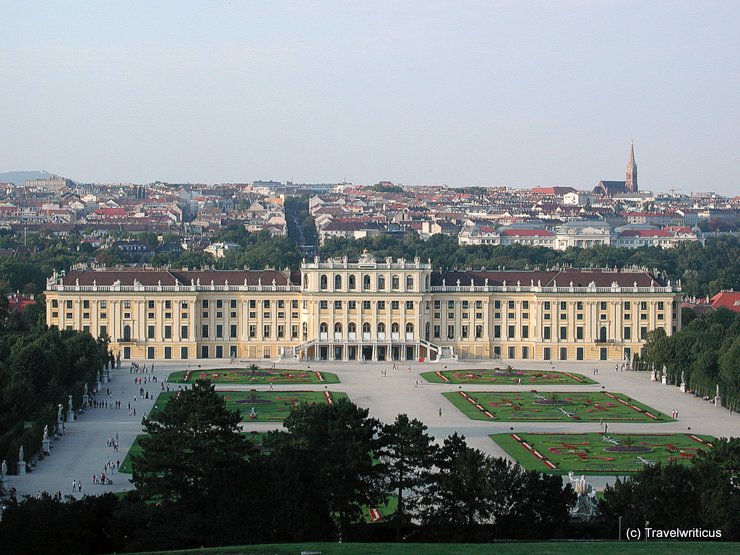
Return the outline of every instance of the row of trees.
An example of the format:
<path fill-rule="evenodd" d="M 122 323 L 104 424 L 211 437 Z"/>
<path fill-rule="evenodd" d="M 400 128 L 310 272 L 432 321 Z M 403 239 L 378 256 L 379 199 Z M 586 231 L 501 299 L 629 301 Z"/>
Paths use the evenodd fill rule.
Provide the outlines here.
<path fill-rule="evenodd" d="M 261 450 L 239 433 L 239 415 L 228 411 L 209 381 L 200 381 L 143 420 L 148 437 L 141 442 L 143 452 L 133 460 L 135 491 L 120 499 L 112 495 L 60 502 L 50 498 L 11 500 L 0 523 L 0 543 L 6 553 L 88 553 L 172 549 L 199 546 L 338 540 L 386 541 L 394 538 L 409 541 L 490 541 L 501 538 L 545 539 L 564 537 L 616 538 L 619 517 L 624 517 L 624 527 L 639 527 L 647 520 L 656 528 L 705 527 L 722 530 L 722 539 L 740 539 L 740 477 L 740 440 L 720 441 L 708 455 L 699 455 L 695 468 L 672 465 L 651 467 L 606 489 L 597 519 L 586 523 L 571 521 L 568 512 L 576 500 L 572 487 L 559 477 L 524 470 L 504 459 L 491 457 L 467 445 L 465 438 L 454 433 L 438 447 L 421 422 L 400 414 L 392 424 L 382 424 L 346 399 L 330 405 L 301 405 L 293 410 L 285 423 L 288 432 L 270 432 Z M 396 514 L 384 523 L 366 525 L 362 508 L 380 506 L 395 496 L 397 503 Z"/>
<path fill-rule="evenodd" d="M 55 424 L 58 404 L 63 404 L 66 410 L 69 395 L 73 395 L 73 408 L 81 406 L 84 383 L 94 384 L 98 370 L 102 369 L 107 359 L 107 343 L 103 340 L 96 340 L 88 333 L 51 328 L 27 334 L 21 333 L 3 333 L 0 337 L 0 460 L 7 459 L 12 472 L 19 448 L 23 444 L 26 460 L 30 459 L 40 448 L 44 425 L 52 429 Z"/>
<path fill-rule="evenodd" d="M 455 236 L 435 235 L 425 242 L 416 235 L 409 235 L 400 240 L 384 234 L 364 239 L 330 238 L 321 248 L 321 256 L 342 256 L 357 257 L 365 249 L 382 258 L 388 256 L 395 258 L 404 257 L 408 259 L 418 256 L 424 261 L 430 259 L 434 268 L 481 268 L 494 269 L 498 268 L 517 269 L 553 267 L 566 265 L 577 267 L 620 267 L 639 266 L 666 272 L 675 284 L 681 278 L 684 293 L 694 296 L 712 295 L 723 289 L 740 289 L 740 241 L 734 236 L 708 239 L 705 246 L 695 242 L 681 244 L 674 249 L 664 249 L 652 247 L 633 249 L 599 246 L 587 249 L 572 248 L 565 251 L 557 251 L 548 248 L 519 245 L 503 246 L 459 246 Z"/>
<path fill-rule="evenodd" d="M 290 518 L 277 527 L 273 519 L 285 519 L 285 505 L 316 519 L 309 532 L 324 538 L 347 537 L 355 526 L 364 521 L 363 506 L 381 507 L 394 495 L 397 500 L 395 532 L 399 540 L 413 517 L 436 534 L 469 536 L 470 531 L 480 525 L 490 525 L 487 535 L 509 537 L 516 535 L 525 513 L 544 535 L 552 534 L 567 522 L 568 508 L 574 500 L 571 486 L 563 487 L 560 478 L 523 470 L 502 459 L 494 459 L 467 445 L 464 438 L 456 434 L 446 439 L 443 446 L 438 448 L 422 422 L 400 414 L 393 423 L 384 425 L 345 398 L 332 404 L 303 404 L 294 409 L 284 423 L 287 432 L 272 432 L 264 442 L 270 455 L 259 455 L 238 431 L 239 414 L 227 412 L 210 382 L 201 381 L 143 421 L 147 437 L 141 441 L 143 454 L 133 460 L 133 481 L 143 499 L 163 504 L 185 504 L 193 510 L 210 504 L 219 494 L 224 475 L 252 477 L 243 484 L 245 499 L 281 499 L 278 514 L 271 515 L 264 502 L 258 503 L 262 518 L 272 518 L 273 524 L 256 525 L 251 534 L 271 533 L 259 540 L 274 541 L 274 534 L 283 539 L 291 539 L 296 522 Z M 262 488 L 261 495 L 252 488 Z M 539 504 L 549 508 L 542 512 Z M 269 483 L 269 494 L 263 491 Z"/>
<path fill-rule="evenodd" d="M 734 236 L 709 238 L 704 246 L 696 242 L 684 243 L 673 249 L 648 248 L 620 249 L 613 247 L 574 248 L 563 251 L 521 245 L 503 246 L 459 246 L 455 236 L 435 235 L 425 242 L 413 233 L 400 240 L 390 235 L 381 235 L 363 239 L 330 238 L 320 249 L 320 256 L 341 256 L 358 257 L 365 248 L 380 257 L 431 259 L 434 268 L 497 268 L 520 269 L 566 265 L 577 267 L 616 267 L 641 266 L 666 272 L 674 282 L 681 279 L 684 293 L 691 296 L 712 295 L 723 289 L 740 289 L 740 240 Z M 156 265 L 200 267 L 207 264 L 221 269 L 274 267 L 298 269 L 303 255 L 297 242 L 302 235 L 305 243 L 314 244 L 315 230 L 307 206 L 307 197 L 287 199 L 286 208 L 290 237 L 272 237 L 267 233 L 249 233 L 242 225 L 234 224 L 215 233 L 210 240 L 236 242 L 243 248 L 218 261 L 200 250 L 157 254 L 146 261 Z M 0 258 L 0 288 L 8 292 L 22 291 L 31 292 L 43 291 L 46 279 L 54 269 L 65 269 L 76 263 L 90 260 L 94 257 L 108 265 L 142 262 L 137 256 L 112 249 L 95 252 L 89 245 L 80 245 L 80 237 L 62 238 L 37 232 L 27 238 L 29 253 L 27 258 Z M 22 247 L 23 239 L 0 231 L 0 247 Z M 157 243 L 157 236 L 151 233 L 142 233 L 133 237 L 152 244 Z M 178 242 L 179 236 L 165 233 L 165 241 Z"/>
<path fill-rule="evenodd" d="M 599 523 L 612 538 L 617 536 L 620 516 L 624 530 L 628 528 L 642 528 L 648 521 L 654 528 L 691 530 L 697 528 L 709 531 L 720 530 L 722 539 L 737 541 L 740 537 L 740 437 L 727 440 L 720 440 L 708 451 L 697 457 L 691 466 L 677 465 L 657 465 L 648 467 L 633 477 L 623 480 L 618 479 L 613 486 L 607 486 L 599 506 Z"/>
<path fill-rule="evenodd" d="M 650 333 L 642 352 L 642 360 L 649 365 L 655 364 L 657 369 L 667 368 L 669 381 L 679 387 L 683 376 L 689 389 L 702 396 L 714 397 L 718 385 L 724 406 L 740 408 L 740 313 L 723 308 L 716 311 L 709 311 L 698 317 L 686 310 L 688 324 L 672 336 L 667 336 L 661 328 Z"/>

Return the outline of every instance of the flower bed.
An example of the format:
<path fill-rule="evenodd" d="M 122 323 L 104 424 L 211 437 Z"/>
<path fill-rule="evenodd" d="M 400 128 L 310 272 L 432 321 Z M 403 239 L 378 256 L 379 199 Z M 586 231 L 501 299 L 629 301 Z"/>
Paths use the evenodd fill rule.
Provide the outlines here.
<path fill-rule="evenodd" d="M 558 474 L 564 474 L 570 471 L 582 474 L 602 474 L 611 475 L 635 472 L 650 464 L 674 462 L 689 465 L 699 450 L 712 448 L 713 437 L 707 436 L 691 436 L 687 434 L 615 434 L 587 433 L 581 434 L 517 433 L 513 434 L 495 434 L 490 437 L 524 468 Z"/>
<path fill-rule="evenodd" d="M 653 409 L 628 398 L 622 394 L 599 391 L 589 392 L 558 392 L 556 398 L 547 398 L 533 391 L 473 392 L 457 391 L 442 394 L 471 419 L 519 422 L 575 421 L 594 422 L 670 422 L 672 418 Z"/>
<path fill-rule="evenodd" d="M 523 370 L 513 369 L 509 371 L 505 369 L 495 368 L 493 369 L 455 370 L 425 372 L 421 374 L 422 378 L 432 383 L 476 384 L 509 385 L 574 385 L 592 384 L 596 382 L 582 375 L 568 372 Z"/>

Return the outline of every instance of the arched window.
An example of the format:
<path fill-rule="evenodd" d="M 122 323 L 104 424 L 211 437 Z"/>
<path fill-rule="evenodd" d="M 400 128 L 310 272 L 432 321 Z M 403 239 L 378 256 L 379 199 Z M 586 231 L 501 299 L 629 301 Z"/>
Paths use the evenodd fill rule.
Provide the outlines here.
<path fill-rule="evenodd" d="M 303 284 L 304 289 L 308 289 L 309 285 L 309 277 L 306 273 L 306 275 L 304 275 Z"/>
<path fill-rule="evenodd" d="M 341 290 L 342 286 L 342 276 L 340 275 L 335 275 L 334 280 L 334 289 L 337 290 Z"/>
<path fill-rule="evenodd" d="M 393 322 L 391 326 L 391 332 L 394 333 L 398 333 L 400 328 L 399 329 L 399 325 L 397 322 Z"/>
<path fill-rule="evenodd" d="M 130 341 L 131 339 L 131 329 L 130 325 L 125 325 L 123 328 L 123 340 L 126 341 Z"/>
<path fill-rule="evenodd" d="M 323 323 L 320 323 L 320 333 L 327 333 L 328 331 L 328 326 L 325 322 L 321 322 Z"/>
<path fill-rule="evenodd" d="M 406 278 L 406 289 L 409 290 L 413 290 L 414 286 L 414 279 L 412 275 L 407 275 Z"/>
<path fill-rule="evenodd" d="M 425 290 L 428 291 L 429 289 L 429 278 L 427 275 L 425 278 Z"/>
<path fill-rule="evenodd" d="M 397 291 L 400 287 L 400 280 L 398 275 L 393 275 L 392 278 L 392 289 Z"/>
<path fill-rule="evenodd" d="M 377 326 L 377 329 L 378 333 L 384 333 L 386 329 L 385 323 L 381 322 L 379 322 Z"/>
<path fill-rule="evenodd" d="M 605 327 L 601 327 L 599 336 L 599 340 L 602 342 L 606 342 L 607 340 L 607 328 Z"/>
<path fill-rule="evenodd" d="M 381 275 L 377 277 L 378 290 L 385 290 L 385 276 Z"/>
<path fill-rule="evenodd" d="M 356 324 L 353 322 L 352 322 L 348 324 L 348 332 L 351 333 L 355 333 L 356 331 Z"/>
<path fill-rule="evenodd" d="M 370 323 L 366 322 L 364 322 L 362 327 L 363 333 L 370 333 L 371 328 Z"/>
<path fill-rule="evenodd" d="M 342 324 L 338 322 L 334 324 L 334 332 L 337 333 L 342 333 Z"/>
<path fill-rule="evenodd" d="M 363 290 L 370 290 L 371 286 L 371 279 L 369 275 L 364 275 L 363 278 Z"/>
<path fill-rule="evenodd" d="M 321 275 L 320 280 L 320 289 L 322 290 L 326 290 L 328 286 L 328 280 L 326 275 Z"/>
<path fill-rule="evenodd" d="M 413 333 L 414 329 L 414 327 L 413 323 L 409 322 L 408 324 L 407 322 L 405 329 L 407 334 L 408 333 Z"/>
<path fill-rule="evenodd" d="M 349 278 L 349 289 L 351 290 L 355 290 L 356 288 L 356 276 L 354 275 L 350 275 Z"/>

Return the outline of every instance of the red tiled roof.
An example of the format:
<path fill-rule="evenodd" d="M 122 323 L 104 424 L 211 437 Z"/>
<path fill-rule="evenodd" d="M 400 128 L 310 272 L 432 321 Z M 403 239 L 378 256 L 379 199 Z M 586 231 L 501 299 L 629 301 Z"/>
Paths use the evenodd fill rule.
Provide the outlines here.
<path fill-rule="evenodd" d="M 740 292 L 730 291 L 722 291 L 711 298 L 711 305 L 715 308 L 724 307 L 737 312 L 740 312 Z"/>

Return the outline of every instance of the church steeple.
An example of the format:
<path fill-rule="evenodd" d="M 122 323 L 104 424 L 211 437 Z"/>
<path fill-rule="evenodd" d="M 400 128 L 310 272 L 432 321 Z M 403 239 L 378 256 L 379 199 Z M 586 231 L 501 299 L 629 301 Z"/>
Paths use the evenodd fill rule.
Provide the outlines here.
<path fill-rule="evenodd" d="M 635 161 L 634 150 L 634 145 L 631 143 L 629 156 L 626 167 L 625 190 L 629 192 L 638 192 L 637 173 L 637 166 Z"/>

